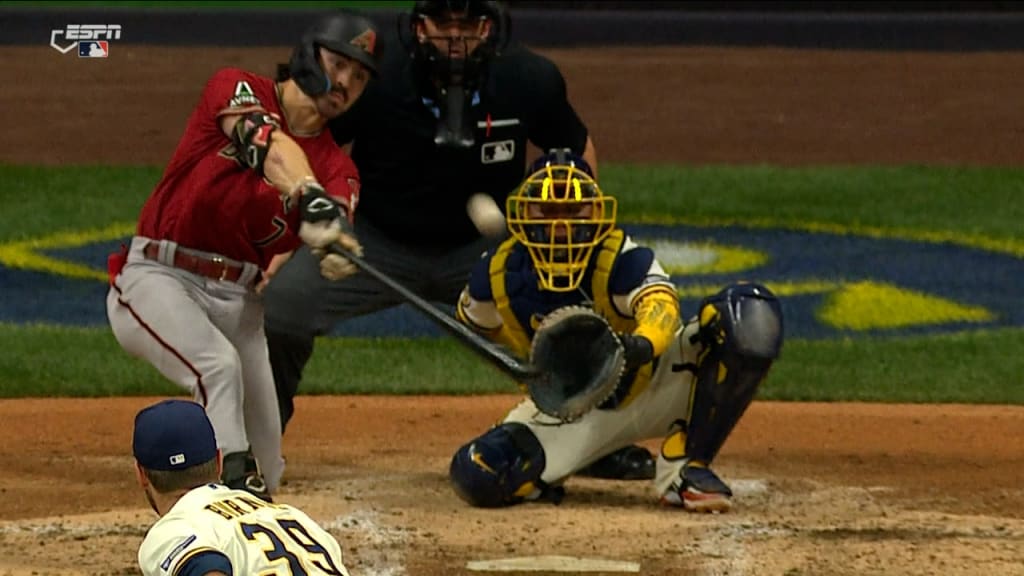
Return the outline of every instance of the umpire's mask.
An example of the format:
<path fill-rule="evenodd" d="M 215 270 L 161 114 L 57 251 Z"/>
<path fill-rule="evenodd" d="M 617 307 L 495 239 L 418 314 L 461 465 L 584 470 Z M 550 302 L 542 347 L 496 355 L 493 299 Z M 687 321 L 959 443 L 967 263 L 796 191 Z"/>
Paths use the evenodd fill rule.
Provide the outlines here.
<path fill-rule="evenodd" d="M 407 24 L 411 39 L 402 34 L 403 42 L 412 53 L 417 85 L 420 92 L 438 111 L 438 121 L 434 143 L 439 145 L 467 148 L 475 144 L 475 123 L 472 112 L 472 107 L 486 78 L 489 61 L 499 52 L 500 39 L 507 36 L 508 18 L 497 2 L 474 0 L 427 0 L 416 3 Z"/>

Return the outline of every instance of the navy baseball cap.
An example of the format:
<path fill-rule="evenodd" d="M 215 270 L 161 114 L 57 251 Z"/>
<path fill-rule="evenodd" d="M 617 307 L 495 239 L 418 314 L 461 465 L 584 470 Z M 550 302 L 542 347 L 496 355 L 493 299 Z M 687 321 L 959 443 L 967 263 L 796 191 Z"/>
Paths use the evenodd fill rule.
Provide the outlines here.
<path fill-rule="evenodd" d="M 169 471 L 186 469 L 215 459 L 217 452 L 215 433 L 203 407 L 199 404 L 191 401 L 171 399 L 162 401 L 141 410 L 135 418 L 133 441 L 133 455 L 141 466 L 149 470 Z"/>

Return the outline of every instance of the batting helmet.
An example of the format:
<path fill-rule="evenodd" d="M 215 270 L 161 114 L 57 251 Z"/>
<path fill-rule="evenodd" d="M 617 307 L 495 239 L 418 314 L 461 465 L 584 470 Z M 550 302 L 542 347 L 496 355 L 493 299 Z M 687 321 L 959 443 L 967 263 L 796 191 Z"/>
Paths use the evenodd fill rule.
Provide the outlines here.
<path fill-rule="evenodd" d="M 331 51 L 348 57 L 360 63 L 367 68 L 375 75 L 377 71 L 377 30 L 370 20 L 352 12 L 342 11 L 326 17 L 309 28 L 304 34 L 300 43 L 295 49 L 289 63 L 289 73 L 303 92 L 313 97 L 328 93 L 332 83 L 326 76 L 319 62 L 318 48 L 323 47 Z"/>

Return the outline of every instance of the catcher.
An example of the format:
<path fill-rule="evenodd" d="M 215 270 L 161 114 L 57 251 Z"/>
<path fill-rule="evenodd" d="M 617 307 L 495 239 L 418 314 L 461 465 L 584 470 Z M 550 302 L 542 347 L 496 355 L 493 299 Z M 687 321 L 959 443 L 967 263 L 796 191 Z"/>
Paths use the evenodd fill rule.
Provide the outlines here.
<path fill-rule="evenodd" d="M 586 161 L 565 151 L 552 151 L 533 164 L 525 181 L 507 200 L 507 225 L 512 237 L 478 261 L 456 307 L 458 320 L 544 369 L 575 372 L 582 383 L 577 390 L 523 385 L 528 396 L 497 425 L 458 449 L 450 463 L 450 479 L 457 494 L 472 506 L 499 507 L 537 499 L 559 502 L 564 495 L 564 481 L 588 465 L 619 448 L 647 439 L 662 438 L 654 484 L 661 503 L 696 512 L 724 512 L 731 508 L 732 490 L 709 467 L 753 398 L 782 347 L 782 314 L 778 300 L 763 285 L 748 283 L 731 285 L 702 301 L 697 318 L 682 322 L 676 289 L 650 249 L 636 244 L 615 223 L 617 201 L 601 192 Z M 594 313 L 613 334 L 612 345 L 595 329 Z M 612 381 L 600 394 L 597 381 Z"/>

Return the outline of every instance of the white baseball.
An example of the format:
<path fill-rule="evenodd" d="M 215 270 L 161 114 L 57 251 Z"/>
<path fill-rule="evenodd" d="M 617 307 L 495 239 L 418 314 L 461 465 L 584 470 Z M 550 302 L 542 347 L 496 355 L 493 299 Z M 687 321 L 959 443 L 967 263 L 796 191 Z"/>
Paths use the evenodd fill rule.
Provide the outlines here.
<path fill-rule="evenodd" d="M 467 200 L 467 212 L 471 220 L 483 236 L 496 237 L 503 235 L 506 229 L 505 217 L 492 197 L 481 193 L 476 193 Z"/>

